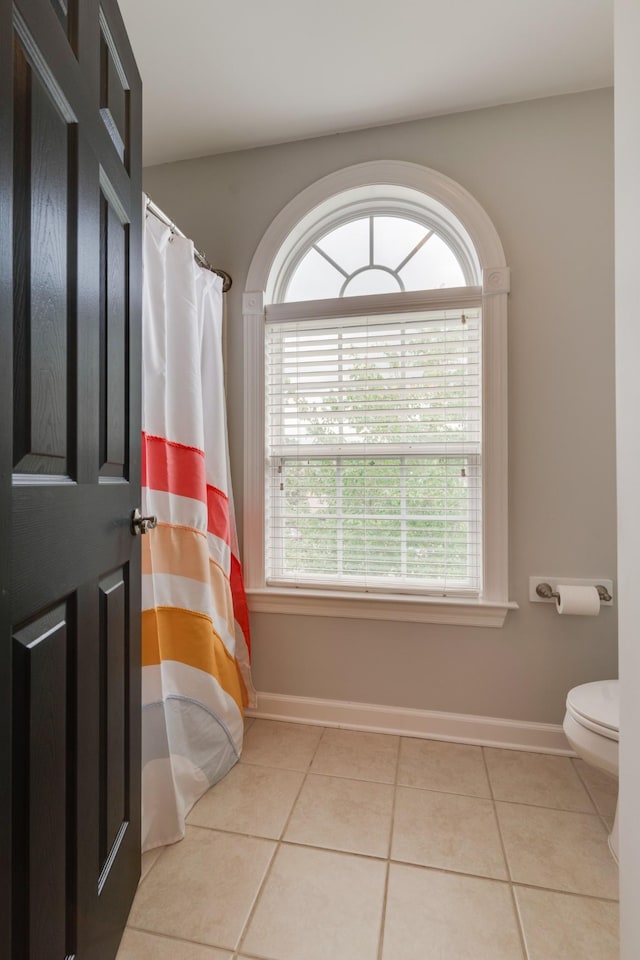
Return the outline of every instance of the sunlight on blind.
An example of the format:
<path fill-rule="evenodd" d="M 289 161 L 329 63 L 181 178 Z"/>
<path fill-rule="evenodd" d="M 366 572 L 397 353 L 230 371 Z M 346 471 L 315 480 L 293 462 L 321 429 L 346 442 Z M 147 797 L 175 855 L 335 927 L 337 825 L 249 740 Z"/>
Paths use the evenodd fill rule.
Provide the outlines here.
<path fill-rule="evenodd" d="M 356 318 L 269 322 L 266 328 L 267 509 L 267 579 L 270 584 L 477 596 L 481 589 L 482 548 L 481 485 L 481 313 L 478 307 Z"/>

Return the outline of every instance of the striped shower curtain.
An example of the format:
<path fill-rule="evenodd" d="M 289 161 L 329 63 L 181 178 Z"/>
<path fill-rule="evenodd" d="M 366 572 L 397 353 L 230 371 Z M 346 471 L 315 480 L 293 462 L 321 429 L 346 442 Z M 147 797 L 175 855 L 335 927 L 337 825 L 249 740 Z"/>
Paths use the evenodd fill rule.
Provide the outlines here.
<path fill-rule="evenodd" d="M 157 515 L 159 526 L 143 537 L 142 618 L 142 735 L 143 851 L 184 837 L 185 818 L 195 801 L 236 763 L 242 748 L 244 708 L 256 699 L 250 678 L 248 617 L 237 547 L 229 473 L 222 361 L 222 280 L 195 264 L 193 244 L 147 213 L 144 242 L 142 499 L 144 515 Z"/>

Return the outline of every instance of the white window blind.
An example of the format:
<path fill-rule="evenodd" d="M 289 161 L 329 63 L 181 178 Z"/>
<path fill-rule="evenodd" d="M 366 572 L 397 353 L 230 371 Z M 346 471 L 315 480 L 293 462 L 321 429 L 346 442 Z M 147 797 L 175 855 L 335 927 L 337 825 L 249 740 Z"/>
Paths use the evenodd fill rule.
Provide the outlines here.
<path fill-rule="evenodd" d="M 266 327 L 266 575 L 268 584 L 336 589 L 476 596 L 482 591 L 482 455 L 481 310 L 475 307 L 367 317 L 268 321 Z"/>

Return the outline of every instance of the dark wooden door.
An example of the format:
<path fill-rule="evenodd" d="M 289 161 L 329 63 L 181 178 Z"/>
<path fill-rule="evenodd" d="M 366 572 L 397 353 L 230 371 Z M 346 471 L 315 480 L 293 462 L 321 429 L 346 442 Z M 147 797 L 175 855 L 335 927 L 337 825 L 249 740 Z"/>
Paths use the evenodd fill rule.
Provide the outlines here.
<path fill-rule="evenodd" d="M 140 785 L 139 540 L 130 534 L 130 516 L 139 503 L 141 226 L 140 81 L 115 0 L 0 0 L 0 960 L 113 960 L 140 873 Z"/>

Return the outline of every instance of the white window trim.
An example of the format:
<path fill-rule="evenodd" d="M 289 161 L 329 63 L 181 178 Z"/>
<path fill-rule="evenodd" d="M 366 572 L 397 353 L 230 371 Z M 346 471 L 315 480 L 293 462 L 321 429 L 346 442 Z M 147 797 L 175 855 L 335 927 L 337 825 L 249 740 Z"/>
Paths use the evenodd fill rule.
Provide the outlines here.
<path fill-rule="evenodd" d="M 508 600 L 507 336 L 507 301 L 510 277 L 500 239 L 487 213 L 463 187 L 440 173 L 413 163 L 398 161 L 375 161 L 346 168 L 319 180 L 295 197 L 279 214 L 266 231 L 252 259 L 243 296 L 244 370 L 244 515 L 243 567 L 249 607 L 251 611 L 501 627 L 508 611 L 518 606 Z M 320 221 L 317 208 L 321 205 L 323 218 L 341 207 L 340 194 L 363 187 L 362 196 L 378 188 L 384 197 L 383 184 L 402 191 L 422 193 L 436 202 L 444 218 L 449 210 L 466 229 L 476 254 L 482 282 L 484 395 L 483 402 L 484 475 L 483 479 L 484 589 L 480 599 L 402 596 L 266 587 L 264 567 L 264 515 L 265 511 L 264 452 L 264 332 L 266 304 L 270 303 L 290 253 Z M 344 298 L 341 302 L 342 311 L 382 308 L 383 297 Z M 415 300 L 415 306 L 431 305 L 451 291 L 432 291 L 427 298 L 423 292 L 402 294 Z M 478 288 L 469 288 L 469 296 L 478 295 Z"/>

